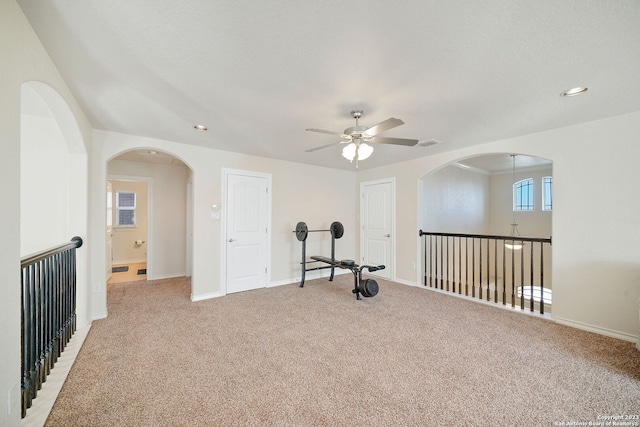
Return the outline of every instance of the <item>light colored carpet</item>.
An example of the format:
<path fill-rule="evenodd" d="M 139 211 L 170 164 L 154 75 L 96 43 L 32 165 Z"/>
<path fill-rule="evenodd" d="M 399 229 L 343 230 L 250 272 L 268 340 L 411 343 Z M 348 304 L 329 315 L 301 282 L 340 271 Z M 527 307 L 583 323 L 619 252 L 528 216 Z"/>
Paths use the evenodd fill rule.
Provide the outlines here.
<path fill-rule="evenodd" d="M 200 302 L 189 302 L 189 280 L 179 279 L 109 285 L 107 319 L 95 321 L 48 419 L 47 426 L 475 426 L 552 426 L 572 422 L 598 422 L 600 417 L 615 415 L 640 415 L 640 354 L 632 343 L 566 327 L 551 322 L 425 290 L 380 280 L 380 293 L 375 297 L 356 302 L 350 275 L 342 275 L 333 282 L 322 280 L 308 281 L 302 289 L 295 284 L 235 294 Z"/>

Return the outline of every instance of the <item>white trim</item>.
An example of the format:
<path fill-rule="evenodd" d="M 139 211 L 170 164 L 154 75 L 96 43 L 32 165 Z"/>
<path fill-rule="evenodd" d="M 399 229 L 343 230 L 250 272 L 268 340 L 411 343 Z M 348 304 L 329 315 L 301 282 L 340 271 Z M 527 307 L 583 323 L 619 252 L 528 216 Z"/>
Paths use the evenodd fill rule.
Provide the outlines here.
<path fill-rule="evenodd" d="M 553 210 L 553 200 L 551 202 L 551 209 L 546 209 L 546 193 L 547 193 L 546 189 L 545 180 L 548 178 L 552 179 L 551 180 L 551 199 L 553 199 L 553 177 L 552 175 L 543 175 L 540 180 L 541 182 L 541 212 L 552 212 Z"/>
<path fill-rule="evenodd" d="M 91 318 L 92 321 L 99 320 L 103 319 L 108 317 L 108 313 L 109 312 L 105 311 L 104 312 L 93 315 Z"/>
<path fill-rule="evenodd" d="M 211 293 L 199 295 L 191 295 L 191 297 L 190 298 L 192 302 L 196 302 L 225 296 L 225 294 L 220 292 L 213 292 L 215 293 Z"/>
<path fill-rule="evenodd" d="M 305 274 L 305 284 L 309 281 L 318 279 L 329 278 L 330 276 L 330 272 L 329 268 L 324 270 L 310 271 Z M 296 283 L 299 287 L 301 280 L 301 276 L 270 283 L 267 287 L 274 287 L 293 284 Z M 334 277 L 341 275 L 352 274 L 350 270 L 344 269 L 336 268 L 334 273 Z"/>
<path fill-rule="evenodd" d="M 396 283 L 402 284 L 403 285 L 416 287 L 420 286 L 415 282 L 412 282 L 410 281 L 397 278 L 393 281 Z"/>
<path fill-rule="evenodd" d="M 194 198 L 193 189 L 193 173 L 187 181 L 186 188 L 186 237 L 186 259 L 185 268 L 187 277 L 191 277 L 193 269 L 193 237 L 194 211 L 193 202 Z"/>
<path fill-rule="evenodd" d="M 391 223 L 391 240 L 390 245 L 392 253 L 391 256 L 391 266 L 384 266 L 389 271 L 390 279 L 388 280 L 395 281 L 396 279 L 396 253 L 397 255 L 396 245 L 397 241 L 396 236 L 396 178 L 394 177 L 387 178 L 363 182 L 360 183 L 360 194 L 359 198 L 360 210 L 360 222 L 359 226 L 360 230 L 360 245 L 359 256 L 361 261 L 364 253 L 364 239 L 362 223 L 362 219 L 364 216 L 364 210 L 365 208 L 363 202 L 365 186 L 384 184 L 391 184 L 391 205 L 390 209 Z"/>
<path fill-rule="evenodd" d="M 628 333 L 617 331 L 592 325 L 576 321 L 554 316 L 554 320 L 559 324 L 595 333 L 602 335 L 611 337 L 635 343 L 639 337 Z"/>
<path fill-rule="evenodd" d="M 149 274 L 147 274 L 147 280 L 151 281 L 152 280 L 158 280 L 175 278 L 179 278 L 186 277 L 186 273 L 184 272 L 179 272 L 181 273 L 169 274 L 159 275 L 153 276 L 149 276 Z"/>
<path fill-rule="evenodd" d="M 424 213 L 423 209 L 424 201 L 424 177 L 417 179 L 416 210 L 417 208 L 416 217 L 416 224 L 419 230 L 416 233 L 416 259 L 415 263 L 416 267 L 416 286 L 422 283 L 422 271 L 424 267 L 422 263 L 423 262 L 422 251 L 422 238 L 419 233 L 422 229 L 422 225 L 424 222 Z"/>
<path fill-rule="evenodd" d="M 227 294 L 227 247 L 226 243 L 228 238 L 227 233 L 227 218 L 228 196 L 228 177 L 231 175 L 239 175 L 258 178 L 264 178 L 267 182 L 267 247 L 266 262 L 267 266 L 266 287 L 268 287 L 271 282 L 272 260 L 271 262 L 272 244 L 272 173 L 267 173 L 227 168 L 222 168 L 222 205 L 222 213 L 223 217 L 220 223 L 221 230 L 220 234 L 222 237 L 220 242 L 221 248 L 220 252 L 221 256 L 220 261 L 220 281 L 223 294 Z"/>
<path fill-rule="evenodd" d="M 505 310 L 518 313 L 519 314 L 531 316 L 545 320 L 555 322 L 555 320 L 549 312 L 542 314 L 536 311 L 532 312 L 527 309 L 522 310 L 518 304 L 514 308 L 509 304 L 496 303 L 495 301 L 486 301 L 488 300 L 468 296 L 463 294 L 454 293 L 449 291 L 438 289 L 438 288 L 420 285 L 419 288 L 429 291 L 434 292 L 475 303 L 481 304 L 498 309 Z"/>
<path fill-rule="evenodd" d="M 489 171 L 472 166 L 466 165 L 458 162 L 454 162 L 449 165 L 462 169 L 471 171 L 480 174 L 489 176 L 493 174 Z"/>
<path fill-rule="evenodd" d="M 300 279 L 296 280 L 297 279 L 286 279 L 288 280 L 283 280 L 275 282 L 272 282 L 267 286 L 268 288 L 281 286 L 293 284 L 297 282 L 299 286 Z"/>
<path fill-rule="evenodd" d="M 139 263 L 143 263 L 147 262 L 147 259 L 145 258 L 141 258 L 143 259 L 138 259 L 118 260 L 112 260 L 112 265 L 127 264 Z"/>
<path fill-rule="evenodd" d="M 34 400 L 25 417 L 21 422 L 21 427 L 28 427 L 43 426 L 49 415 L 80 350 L 91 327 L 91 324 L 77 329 L 60 355 L 56 362 L 55 367 L 47 377 L 46 381 L 42 383 L 42 387 L 38 392 L 38 397 Z"/>
<path fill-rule="evenodd" d="M 154 242 L 153 229 L 153 217 L 152 213 L 153 209 L 153 178 L 145 176 L 125 175 L 107 174 L 107 181 L 113 181 L 111 180 L 121 181 L 144 182 L 147 184 L 147 206 L 146 245 L 146 259 L 134 262 L 147 262 L 147 277 L 150 277 L 154 270 L 153 261 L 153 244 L 148 244 Z M 108 168 L 108 162 L 107 163 L 107 170 Z"/>

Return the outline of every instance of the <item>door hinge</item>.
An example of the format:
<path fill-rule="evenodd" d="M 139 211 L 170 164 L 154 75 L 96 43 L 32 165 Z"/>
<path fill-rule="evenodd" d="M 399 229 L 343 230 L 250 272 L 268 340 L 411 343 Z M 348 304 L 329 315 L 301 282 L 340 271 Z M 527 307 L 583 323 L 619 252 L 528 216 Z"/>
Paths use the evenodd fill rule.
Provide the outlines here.
<path fill-rule="evenodd" d="M 267 270 L 268 272 L 267 268 L 266 266 L 264 270 L 265 274 L 267 274 Z"/>

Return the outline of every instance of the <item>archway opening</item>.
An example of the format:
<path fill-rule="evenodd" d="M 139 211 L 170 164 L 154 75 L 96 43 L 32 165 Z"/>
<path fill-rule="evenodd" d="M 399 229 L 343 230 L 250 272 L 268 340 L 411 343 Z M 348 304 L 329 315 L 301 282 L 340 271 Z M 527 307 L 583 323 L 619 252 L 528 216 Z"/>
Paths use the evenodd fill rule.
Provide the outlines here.
<path fill-rule="evenodd" d="M 107 179 L 111 186 L 111 193 L 107 188 L 107 231 L 106 248 L 107 280 L 116 281 L 115 276 L 121 274 L 110 271 L 110 265 L 115 262 L 120 266 L 145 262 L 144 273 L 138 274 L 140 267 L 123 272 L 131 275 L 132 281 L 165 279 L 185 276 L 190 277 L 192 269 L 192 216 L 193 208 L 192 185 L 193 171 L 187 164 L 173 154 L 151 147 L 145 147 L 121 153 L 109 160 L 107 166 Z M 120 205 L 117 197 L 123 197 L 136 200 L 134 208 L 138 210 L 138 218 L 131 224 L 121 224 L 118 215 Z M 124 208 L 122 212 L 126 219 L 134 216 Z"/>
<path fill-rule="evenodd" d="M 550 312 L 552 283 L 551 260 L 553 165 L 549 160 L 519 154 L 515 156 L 516 166 L 514 171 L 512 153 L 497 153 L 462 159 L 448 164 L 424 176 L 420 181 L 419 208 L 419 227 L 423 231 L 420 258 L 422 282 L 427 286 L 469 297 L 514 306 L 530 308 L 534 311 Z M 516 201 L 518 195 L 513 184 L 524 180 L 530 182 L 531 205 L 526 209 L 518 209 Z M 516 245 L 508 238 L 512 235 L 513 223 L 517 223 Z"/>
<path fill-rule="evenodd" d="M 21 255 L 25 256 L 69 241 L 74 236 L 87 237 L 88 205 L 88 158 L 85 143 L 73 113 L 64 99 L 55 89 L 41 82 L 31 81 L 21 84 L 21 119 L 20 162 L 21 174 L 20 185 L 21 223 L 20 227 Z M 90 323 L 90 294 L 88 288 L 88 261 L 87 250 L 80 250 L 77 254 L 76 270 L 77 282 L 77 311 L 78 327 Z"/>

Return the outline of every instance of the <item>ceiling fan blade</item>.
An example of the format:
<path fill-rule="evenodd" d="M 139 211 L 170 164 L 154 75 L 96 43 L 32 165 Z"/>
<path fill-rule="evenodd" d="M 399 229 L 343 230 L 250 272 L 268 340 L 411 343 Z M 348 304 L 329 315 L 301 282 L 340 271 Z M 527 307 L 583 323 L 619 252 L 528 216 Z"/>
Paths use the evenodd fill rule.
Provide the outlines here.
<path fill-rule="evenodd" d="M 417 139 L 392 138 L 390 137 L 375 137 L 373 140 L 374 143 L 391 144 L 395 145 L 414 146 L 419 142 Z"/>
<path fill-rule="evenodd" d="M 339 141 L 333 143 L 317 147 L 310 149 L 304 151 L 307 152 L 312 152 L 316 151 L 333 146 L 337 144 L 345 143 L 347 141 Z"/>
<path fill-rule="evenodd" d="M 343 138 L 349 138 L 349 136 L 339 132 L 330 131 L 321 129 L 309 128 L 306 129 L 306 131 L 310 131 L 315 132 L 339 136 Z"/>
<path fill-rule="evenodd" d="M 390 118 L 382 122 L 369 128 L 363 132 L 363 136 L 372 137 L 376 135 L 385 131 L 404 124 L 402 120 L 395 118 Z"/>

